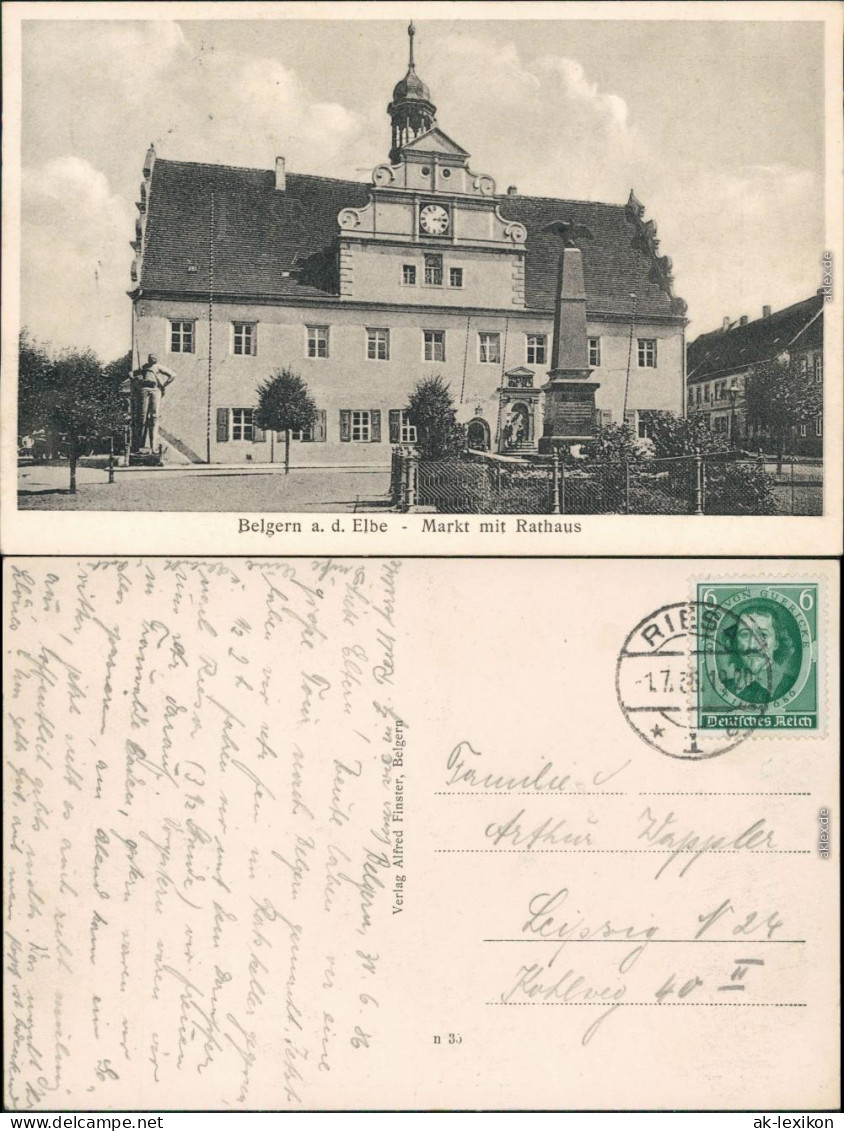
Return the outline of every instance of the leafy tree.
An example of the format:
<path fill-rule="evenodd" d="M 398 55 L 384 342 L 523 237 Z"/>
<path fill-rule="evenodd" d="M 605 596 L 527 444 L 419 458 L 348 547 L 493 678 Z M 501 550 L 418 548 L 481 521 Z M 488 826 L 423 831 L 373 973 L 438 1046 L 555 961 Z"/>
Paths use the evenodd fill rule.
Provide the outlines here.
<path fill-rule="evenodd" d="M 291 432 L 306 429 L 315 422 L 317 410 L 303 379 L 285 367 L 259 386 L 258 393 L 259 400 L 256 417 L 257 426 L 266 430 L 285 432 L 285 474 L 289 474 Z"/>
<path fill-rule="evenodd" d="M 822 410 L 821 385 L 801 376 L 796 359 L 777 358 L 754 365 L 746 377 L 745 394 L 747 421 L 763 427 L 775 445 L 777 457 L 777 473 L 781 475 L 783 456 L 794 426 L 810 423 Z"/>
<path fill-rule="evenodd" d="M 428 460 L 441 459 L 461 454 L 466 446 L 464 430 L 455 421 L 456 410 L 449 385 L 439 375 L 418 381 L 409 399 L 405 412 L 409 422 L 417 428 L 419 457 Z"/>
<path fill-rule="evenodd" d="M 107 378 L 97 357 L 91 350 L 65 350 L 43 368 L 35 368 L 41 361 L 30 354 L 20 359 L 27 373 L 26 411 L 29 421 L 36 427 L 43 427 L 53 438 L 53 444 L 67 453 L 70 469 L 70 493 L 76 493 L 77 485 L 76 475 L 78 459 L 88 448 L 112 436 L 123 427 L 125 420 L 125 401 L 116 382 Z"/>
<path fill-rule="evenodd" d="M 23 328 L 19 337 L 18 416 L 18 435 L 22 437 L 28 435 L 44 426 L 44 421 L 40 418 L 39 405 L 51 364 L 49 355 L 45 346 L 33 338 L 27 328 Z"/>
<path fill-rule="evenodd" d="M 583 445 L 582 453 L 588 460 L 597 462 L 603 465 L 616 465 L 626 462 L 637 462 L 643 458 L 644 452 L 633 430 L 626 424 L 608 424 L 600 430 L 596 437 Z"/>
<path fill-rule="evenodd" d="M 688 417 L 679 417 L 668 411 L 653 411 L 648 413 L 648 427 L 653 457 L 659 459 L 730 451 L 732 446 L 726 434 L 718 434 L 711 431 L 705 418 L 701 413 Z"/>
<path fill-rule="evenodd" d="M 132 372 L 132 355 L 130 349 L 123 356 L 107 364 L 104 368 L 105 375 L 108 379 L 113 380 L 118 383 L 128 380 Z"/>

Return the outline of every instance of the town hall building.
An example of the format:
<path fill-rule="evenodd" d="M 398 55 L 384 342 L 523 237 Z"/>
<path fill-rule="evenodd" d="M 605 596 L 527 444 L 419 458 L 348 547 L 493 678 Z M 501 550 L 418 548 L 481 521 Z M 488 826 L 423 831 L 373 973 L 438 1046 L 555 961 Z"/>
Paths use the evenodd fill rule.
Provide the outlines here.
<path fill-rule="evenodd" d="M 492 177 L 470 169 L 470 155 L 439 126 L 431 93 L 416 73 L 411 24 L 409 65 L 388 106 L 391 130 L 387 161 L 374 169 L 369 184 L 290 171 L 280 156 L 270 171 L 160 159 L 152 146 L 145 159 L 133 249 L 133 368 L 141 368 L 151 354 L 169 375 L 157 407 L 156 436 L 166 462 L 267 463 L 284 458 L 280 438 L 256 427 L 257 387 L 285 366 L 303 378 L 319 411 L 313 426 L 292 436 L 294 465 L 388 463 L 391 445 L 414 443 L 415 431 L 403 410 L 420 379 L 440 375 L 448 384 L 470 446 L 508 455 L 535 452 L 543 433 L 544 392 L 550 370 L 563 247 L 576 247 L 585 317 L 560 332 L 584 335 L 581 370 L 595 390 L 582 431 L 590 435 L 609 423 L 627 422 L 644 435 L 649 410 L 685 411 L 685 302 L 673 294 L 670 258 L 659 255 L 655 225 L 633 194 L 621 205 L 522 195 L 512 186 L 500 194 Z M 150 434 L 136 426 L 132 446 L 143 448 Z"/>

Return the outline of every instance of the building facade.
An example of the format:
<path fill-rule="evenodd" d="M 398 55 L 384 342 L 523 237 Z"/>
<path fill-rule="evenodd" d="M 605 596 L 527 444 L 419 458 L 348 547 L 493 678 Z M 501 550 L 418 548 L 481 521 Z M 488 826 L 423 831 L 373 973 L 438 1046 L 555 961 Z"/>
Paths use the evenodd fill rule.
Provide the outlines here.
<path fill-rule="evenodd" d="M 752 321 L 743 315 L 736 323 L 725 318 L 720 330 L 699 336 L 688 346 L 688 415 L 704 416 L 712 431 L 729 437 L 736 447 L 764 448 L 769 437 L 763 421 L 748 421 L 745 397 L 746 378 L 754 365 L 776 359 L 796 362 L 799 377 L 808 385 L 823 385 L 823 319 L 824 293 L 820 290 L 810 298 L 776 312 L 764 306 L 762 317 Z M 823 449 L 823 415 L 820 411 L 812 420 L 793 425 L 790 449 L 796 453 L 821 457 Z"/>
<path fill-rule="evenodd" d="M 254 412 L 258 385 L 284 366 L 303 377 L 319 410 L 314 427 L 293 436 L 293 463 L 353 465 L 388 462 L 390 444 L 415 442 L 414 429 L 403 413 L 413 387 L 426 376 L 440 375 L 448 382 L 470 445 L 494 451 L 533 452 L 542 433 L 542 387 L 550 366 L 562 222 L 582 254 L 586 298 L 588 362 L 597 388 L 595 426 L 636 420 L 645 410 L 685 411 L 685 303 L 673 294 L 670 259 L 659 255 L 656 228 L 632 193 L 624 206 L 520 195 L 514 187 L 499 195 L 492 177 L 471 171 L 468 154 L 438 126 L 430 93 L 416 73 L 410 27 L 410 63 L 387 108 L 391 124 L 389 162 L 375 167 L 369 184 L 288 172 L 281 157 L 270 171 L 164 160 L 150 147 L 144 166 L 133 249 L 133 366 L 140 367 L 151 353 L 175 376 L 160 401 L 158 434 L 165 460 L 215 463 L 271 462 L 282 458 L 278 437 L 257 429 Z"/>

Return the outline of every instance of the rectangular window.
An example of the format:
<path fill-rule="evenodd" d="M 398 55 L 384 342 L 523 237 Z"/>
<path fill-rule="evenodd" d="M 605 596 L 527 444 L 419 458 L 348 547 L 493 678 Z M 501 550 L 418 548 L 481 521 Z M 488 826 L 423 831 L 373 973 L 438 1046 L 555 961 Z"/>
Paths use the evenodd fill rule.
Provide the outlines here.
<path fill-rule="evenodd" d="M 437 286 L 441 286 L 443 282 L 443 256 L 434 254 L 427 254 L 424 258 L 424 280 L 426 285 Z"/>
<path fill-rule="evenodd" d="M 389 360 L 389 330 L 385 328 L 367 328 L 367 358 L 375 360 Z"/>
<path fill-rule="evenodd" d="M 170 321 L 170 351 L 176 353 L 194 353 L 194 321 Z"/>
<path fill-rule="evenodd" d="M 398 409 L 390 409 L 389 414 L 389 438 L 391 444 L 415 444 L 417 440 L 417 428 L 411 424 L 405 412 Z"/>
<path fill-rule="evenodd" d="M 307 356 L 310 358 L 328 358 L 329 354 L 329 326 L 307 326 Z"/>
<path fill-rule="evenodd" d="M 445 331 L 435 330 L 423 330 L 424 361 L 445 361 Z"/>
<path fill-rule="evenodd" d="M 542 365 L 546 364 L 546 345 L 547 339 L 545 334 L 526 334 L 526 356 L 527 364 L 531 365 Z"/>
<path fill-rule="evenodd" d="M 500 363 L 500 333 L 494 333 L 482 332 L 478 334 L 479 344 L 479 361 L 483 363 Z"/>
<path fill-rule="evenodd" d="M 814 379 L 816 383 L 822 382 L 823 374 L 823 362 L 822 355 L 817 354 L 814 359 Z"/>
<path fill-rule="evenodd" d="M 815 434 L 818 438 L 822 436 L 822 415 L 817 415 L 815 418 Z"/>
<path fill-rule="evenodd" d="M 233 322 L 233 354 L 238 355 L 254 356 L 256 352 L 257 326 L 253 323 Z"/>
<path fill-rule="evenodd" d="M 601 341 L 600 337 L 588 337 L 588 363 L 591 368 L 597 368 L 601 366 Z"/>
<path fill-rule="evenodd" d="M 231 434 L 232 440 L 252 441 L 254 438 L 254 424 L 253 422 L 254 412 L 252 408 L 234 408 L 231 410 L 232 416 L 232 421 Z"/>
<path fill-rule="evenodd" d="M 449 270 L 449 286 L 456 288 L 463 288 L 463 268 L 451 267 Z"/>
<path fill-rule="evenodd" d="M 405 264 L 402 268 L 402 281 L 403 285 L 416 285 L 416 272 L 417 270 L 415 265 Z"/>
<path fill-rule="evenodd" d="M 656 368 L 657 363 L 657 344 L 656 339 L 646 338 L 638 338 L 638 367 Z"/>
<path fill-rule="evenodd" d="M 704 388 L 704 402 L 709 403 L 711 399 L 711 386 L 707 383 Z"/>
<path fill-rule="evenodd" d="M 799 426 L 799 434 L 802 438 L 807 436 L 807 425 L 804 423 Z"/>
<path fill-rule="evenodd" d="M 310 426 L 304 429 L 291 431 L 291 440 L 301 442 L 324 442 L 326 438 L 326 410 L 317 410 L 315 419 Z M 285 432 L 277 432 L 277 438 L 279 442 L 285 441 Z"/>
<path fill-rule="evenodd" d="M 806 356 L 802 356 L 799 362 L 799 366 L 800 376 L 804 378 L 808 376 L 808 359 Z"/>
<path fill-rule="evenodd" d="M 351 414 L 351 438 L 352 442 L 370 442 L 371 426 L 370 412 L 367 410 L 353 410 Z"/>

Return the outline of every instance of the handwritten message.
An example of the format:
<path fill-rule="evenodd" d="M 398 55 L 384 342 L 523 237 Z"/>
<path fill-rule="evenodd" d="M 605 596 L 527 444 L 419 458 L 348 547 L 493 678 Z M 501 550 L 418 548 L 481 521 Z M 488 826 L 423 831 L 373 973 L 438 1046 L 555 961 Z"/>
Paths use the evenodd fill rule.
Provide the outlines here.
<path fill-rule="evenodd" d="M 389 990 L 382 975 L 394 923 L 404 912 L 404 767 L 411 754 L 412 720 L 404 718 L 395 683 L 401 666 L 401 568 L 399 562 L 133 560 L 32 559 L 7 570 L 5 813 L 6 1071 L 8 1101 L 16 1108 L 186 1107 L 230 1108 L 318 1106 L 325 1077 L 357 1078 L 382 1040 Z"/>

